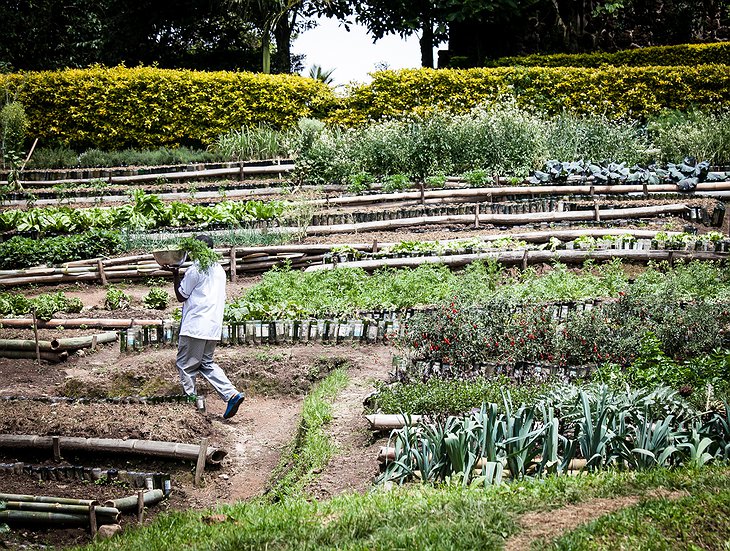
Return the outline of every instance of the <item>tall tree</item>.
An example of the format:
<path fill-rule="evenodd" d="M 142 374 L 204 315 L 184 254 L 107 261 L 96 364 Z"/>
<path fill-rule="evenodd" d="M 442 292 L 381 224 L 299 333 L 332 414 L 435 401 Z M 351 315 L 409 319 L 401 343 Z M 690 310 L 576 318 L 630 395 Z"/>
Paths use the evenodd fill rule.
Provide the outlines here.
<path fill-rule="evenodd" d="M 0 37 L 0 65 L 3 61 L 17 69 L 30 70 L 85 66 L 94 63 L 109 65 L 124 63 L 131 65 L 154 63 L 162 67 L 178 67 L 204 69 L 251 69 L 257 33 L 255 27 L 230 10 L 227 0 L 27 0 L 0 0 L 0 19 L 4 27 Z"/>
<path fill-rule="evenodd" d="M 323 6 L 322 13 L 332 16 L 354 15 L 356 21 L 364 25 L 375 41 L 391 34 L 407 37 L 416 34 L 419 38 L 422 67 L 434 67 L 433 48 L 447 39 L 449 23 L 477 18 L 494 11 L 515 8 L 519 0 L 367 0 L 362 2 L 354 1 L 345 2 L 339 1 L 330 6 Z"/>

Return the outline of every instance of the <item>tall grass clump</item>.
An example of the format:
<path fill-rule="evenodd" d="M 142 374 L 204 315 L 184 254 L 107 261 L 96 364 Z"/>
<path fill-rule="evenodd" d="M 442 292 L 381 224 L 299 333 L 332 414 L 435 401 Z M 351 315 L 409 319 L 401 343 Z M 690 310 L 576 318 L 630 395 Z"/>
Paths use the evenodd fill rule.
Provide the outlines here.
<path fill-rule="evenodd" d="M 634 121 L 611 120 L 604 116 L 594 115 L 581 116 L 568 113 L 563 113 L 554 117 L 545 119 L 545 136 L 549 158 L 563 161 L 586 160 L 597 162 L 624 162 L 628 164 L 644 163 L 650 160 L 647 151 L 650 147 L 645 131 Z"/>
<path fill-rule="evenodd" d="M 713 113 L 706 111 L 695 110 L 685 113 L 677 111 L 668 111 L 658 116 L 648 123 L 648 128 L 651 139 L 660 151 L 661 160 L 668 162 L 681 162 L 684 157 L 692 156 L 699 160 L 705 160 L 713 164 L 723 165 L 730 164 L 730 111 L 726 110 Z"/>
<path fill-rule="evenodd" d="M 287 134 L 266 125 L 260 124 L 256 126 L 244 126 L 237 130 L 232 130 L 225 134 L 220 135 L 210 148 L 211 151 L 231 160 L 241 161 L 248 160 L 261 160 L 285 157 L 288 153 Z"/>

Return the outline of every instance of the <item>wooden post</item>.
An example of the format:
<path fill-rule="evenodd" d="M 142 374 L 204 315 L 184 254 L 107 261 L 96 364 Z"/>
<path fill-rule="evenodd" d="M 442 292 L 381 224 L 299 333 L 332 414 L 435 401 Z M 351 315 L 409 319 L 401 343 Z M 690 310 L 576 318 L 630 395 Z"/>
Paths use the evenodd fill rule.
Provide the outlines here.
<path fill-rule="evenodd" d="M 243 161 L 239 161 L 239 182 L 243 182 L 244 180 L 244 168 Z"/>
<path fill-rule="evenodd" d="M 522 260 L 522 269 L 523 271 L 527 269 L 528 265 L 528 261 L 529 251 L 528 249 L 525 249 Z"/>
<path fill-rule="evenodd" d="M 480 214 L 480 207 L 479 203 L 475 203 L 475 215 L 474 226 L 477 230 L 480 226 L 479 216 Z"/>
<path fill-rule="evenodd" d="M 596 186 L 592 185 L 590 187 L 590 196 L 593 198 L 595 194 L 595 187 Z"/>
<path fill-rule="evenodd" d="M 89 506 L 89 514 L 90 532 L 92 539 L 96 537 L 98 527 L 97 526 L 97 522 L 95 509 L 99 502 L 97 501 L 92 501 Z"/>
<path fill-rule="evenodd" d="M 98 271 L 99 275 L 102 285 L 107 285 L 107 281 L 104 269 L 102 260 L 98 258 L 97 263 Z"/>
<path fill-rule="evenodd" d="M 144 519 L 144 490 L 140 488 L 137 492 L 137 520 L 139 524 L 142 524 Z"/>
<path fill-rule="evenodd" d="M 596 222 L 600 222 L 601 221 L 600 214 L 599 205 L 595 204 L 594 207 L 595 220 Z"/>
<path fill-rule="evenodd" d="M 668 262 L 671 267 L 674 268 L 674 251 L 670 250 L 668 254 Z"/>
<path fill-rule="evenodd" d="M 421 205 L 425 205 L 425 186 L 424 182 L 420 182 L 420 201 Z"/>
<path fill-rule="evenodd" d="M 372 253 L 377 253 L 378 251 L 378 244 L 377 239 L 375 239 L 373 240 L 372 249 Z"/>
<path fill-rule="evenodd" d="M 648 186 L 646 182 L 644 182 L 643 185 L 643 193 L 645 198 L 647 198 L 649 197 Z"/>
<path fill-rule="evenodd" d="M 38 332 L 38 326 L 37 319 L 36 310 L 34 307 L 31 311 L 32 313 L 33 325 L 35 342 L 36 356 L 36 361 L 39 366 L 41 362 L 40 352 Z"/>
<path fill-rule="evenodd" d="M 230 281 L 235 283 L 237 275 L 236 256 L 236 251 L 235 247 L 231 247 L 229 255 L 230 260 L 230 264 L 229 268 L 230 272 Z"/>
<path fill-rule="evenodd" d="M 208 438 L 204 437 L 201 441 L 196 467 L 194 482 L 195 487 L 198 487 L 200 484 L 203 472 L 205 467 L 207 451 L 208 443 Z"/>
<path fill-rule="evenodd" d="M 96 334 L 92 336 L 91 345 L 90 349 L 92 352 L 96 350 L 98 338 L 98 337 Z"/>
<path fill-rule="evenodd" d="M 52 436 L 52 447 L 53 451 L 54 461 L 58 462 L 61 460 L 60 445 L 60 440 L 59 436 Z"/>

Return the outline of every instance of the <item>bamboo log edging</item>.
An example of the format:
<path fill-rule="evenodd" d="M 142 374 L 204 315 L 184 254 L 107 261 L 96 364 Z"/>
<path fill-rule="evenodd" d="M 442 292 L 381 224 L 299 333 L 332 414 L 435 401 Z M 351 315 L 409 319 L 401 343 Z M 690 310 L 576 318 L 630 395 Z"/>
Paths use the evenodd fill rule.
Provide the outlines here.
<path fill-rule="evenodd" d="M 68 513 L 52 512 L 22 511 L 13 510 L 0 511 L 0 523 L 5 523 L 11 526 L 15 526 L 19 525 L 23 526 L 48 525 L 56 526 L 79 527 L 89 526 L 90 522 L 90 517 L 88 511 L 85 515 Z M 104 517 L 97 519 L 97 524 L 102 524 Z"/>
<path fill-rule="evenodd" d="M 193 171 L 181 171 L 121 176 L 114 176 L 110 175 L 101 179 L 110 184 L 137 183 L 151 181 L 156 181 L 160 179 L 173 180 L 182 180 L 228 176 L 253 175 L 279 174 L 291 172 L 295 165 L 289 161 L 281 164 L 275 164 L 264 166 L 236 166 L 232 167 Z M 36 187 L 40 185 L 50 187 L 60 184 L 71 183 L 88 183 L 101 178 L 69 178 L 68 179 L 37 181 L 39 180 L 23 180 L 19 183 L 23 186 Z M 0 185 L 7 185 L 7 181 L 0 181 Z"/>
<path fill-rule="evenodd" d="M 37 324 L 39 329 L 69 328 L 76 328 L 123 329 L 138 326 L 144 327 L 159 326 L 172 320 L 122 318 L 118 319 L 108 318 L 56 318 L 49 320 L 41 321 Z M 0 326 L 14 328 L 33 328 L 33 321 L 31 318 L 4 318 L 0 320 Z"/>
<path fill-rule="evenodd" d="M 473 224 L 475 218 L 473 214 L 467 215 L 425 216 L 348 224 L 338 224 L 323 226 L 309 226 L 304 229 L 305 235 L 320 235 L 385 230 L 413 226 L 448 224 Z M 563 221 L 586 221 L 595 220 L 597 216 L 596 212 L 590 211 L 543 212 L 519 214 L 483 214 L 478 217 L 479 222 L 492 224 L 509 225 Z M 689 209 L 686 204 L 671 204 L 658 206 L 618 209 L 610 209 L 598 210 L 598 216 L 603 220 L 623 219 L 683 213 Z M 298 228 L 279 228 L 280 231 L 294 231 Z"/>
<path fill-rule="evenodd" d="M 679 192 L 676 184 L 633 185 L 629 184 L 605 185 L 562 185 L 486 187 L 463 189 L 451 189 L 424 191 L 423 198 L 427 203 L 429 199 L 436 200 L 443 200 L 476 199 L 489 200 L 493 198 L 509 196 L 576 195 L 591 195 L 596 194 L 605 195 L 642 194 L 646 193 L 650 194 L 678 192 L 681 196 L 695 196 L 705 192 L 730 191 L 730 181 L 699 183 L 693 192 Z M 421 199 L 421 191 L 416 191 L 339 197 L 311 200 L 310 204 L 321 206 L 337 206 L 379 204 L 400 201 L 418 203 Z"/>
<path fill-rule="evenodd" d="M 200 445 L 181 443 L 132 439 L 127 440 L 94 438 L 68 437 L 60 437 L 60 444 L 62 448 L 92 452 L 97 451 L 147 455 L 175 459 L 196 460 L 199 454 Z M 52 445 L 52 437 L 31 435 L 0 435 L 0 447 L 15 448 L 51 449 Z M 206 456 L 206 463 L 213 465 L 219 465 L 228 452 L 223 448 L 209 447 Z"/>
<path fill-rule="evenodd" d="M 13 501 L 9 500 L 5 502 L 6 510 L 43 512 L 48 513 L 52 512 L 88 516 L 89 505 L 77 505 L 67 504 L 30 501 Z M 120 510 L 113 506 L 94 506 L 95 512 L 100 524 L 110 524 L 118 522 L 120 515 Z"/>
<path fill-rule="evenodd" d="M 48 341 L 38 341 L 38 346 L 41 351 L 53 352 L 66 351 L 74 351 L 83 348 L 87 348 L 91 347 L 94 341 L 98 344 L 113 342 L 117 340 L 117 332 L 107 332 L 90 336 L 55 339 Z M 35 351 L 36 344 L 34 340 L 12 339 L 0 339 L 0 356 L 6 350 Z"/>
<path fill-rule="evenodd" d="M 0 501 L 13 501 L 34 502 L 55 504 L 78 505 L 89 506 L 94 503 L 94 500 L 79 499 L 50 496 L 38 496 L 22 494 L 18 494 L 0 493 Z"/>
<path fill-rule="evenodd" d="M 419 423 L 422 417 L 421 415 L 382 414 L 373 414 L 369 415 L 365 415 L 364 417 L 370 425 L 371 430 L 376 431 L 382 431 L 403 428 L 408 420 L 411 424 L 415 424 Z"/>
<path fill-rule="evenodd" d="M 495 252 L 487 252 L 459 255 L 389 258 L 373 260 L 340 262 L 336 264 L 328 264 L 314 265 L 306 268 L 304 272 L 309 272 L 342 268 L 361 268 L 368 271 L 384 267 L 411 267 L 423 264 L 441 264 L 451 267 L 462 266 L 478 260 L 490 258 L 504 264 L 519 264 L 526 260 L 528 264 L 537 264 L 557 261 L 568 264 L 575 263 L 582 263 L 589 259 L 602 261 L 617 258 L 633 261 L 647 262 L 673 259 L 678 260 L 724 260 L 728 258 L 728 253 L 705 252 L 700 251 L 660 250 L 607 249 L 590 251 L 572 250 L 557 250 L 553 251 L 535 250 Z"/>
<path fill-rule="evenodd" d="M 0 286 L 10 286 L 34 283 L 38 284 L 80 281 L 96 281 L 102 277 L 99 267 L 100 262 L 105 278 L 124 278 L 171 277 L 171 272 L 160 269 L 154 261 L 151 254 L 105 259 L 94 258 L 85 260 L 69 262 L 57 268 L 37 267 L 20 270 L 8 270 L 0 271 Z M 286 245 L 266 247 L 235 247 L 231 249 L 216 249 L 219 253 L 230 256 L 233 249 L 237 274 L 252 274 L 261 272 L 289 261 L 293 268 L 303 268 L 322 261 L 326 254 L 330 254 L 333 246 L 338 245 L 323 244 L 319 245 Z M 561 230 L 550 232 L 526 232 L 510 234 L 510 238 L 536 243 L 548 242 L 552 238 L 566 240 L 584 236 L 599 237 L 609 235 L 617 236 L 630 234 L 637 238 L 653 238 L 659 232 L 648 230 L 604 229 L 586 229 L 582 230 Z M 373 243 L 354 243 L 347 246 L 363 252 L 373 251 Z M 486 242 L 505 238 L 505 234 L 490 234 L 479 237 Z M 221 265 L 229 270 L 229 258 L 222 258 Z M 376 246 L 381 248 L 392 247 L 396 243 L 381 243 Z M 463 239 L 444 240 L 443 243 L 463 241 Z M 187 268 L 188 263 L 183 265 L 182 272 Z M 679 232 L 666 232 L 670 236 Z M 130 262 L 138 263 L 131 266 Z"/>
<path fill-rule="evenodd" d="M 119 498 L 112 500 L 108 500 L 103 504 L 107 507 L 115 508 L 123 512 L 129 511 L 136 509 L 138 501 L 137 495 L 132 495 L 127 497 Z M 143 498 L 145 507 L 154 505 L 160 502 L 164 497 L 163 491 L 159 489 L 155 489 L 144 492 Z"/>

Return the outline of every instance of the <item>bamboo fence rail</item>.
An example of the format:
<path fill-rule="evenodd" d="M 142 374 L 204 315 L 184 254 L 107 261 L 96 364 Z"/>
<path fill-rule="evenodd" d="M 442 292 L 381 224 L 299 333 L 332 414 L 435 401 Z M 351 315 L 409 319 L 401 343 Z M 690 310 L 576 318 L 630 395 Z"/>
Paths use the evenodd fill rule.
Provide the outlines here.
<path fill-rule="evenodd" d="M 133 439 L 124 440 L 120 439 L 89 438 L 61 436 L 58 441 L 62 449 L 70 449 L 91 452 L 124 453 L 162 457 L 174 459 L 196 460 L 200 452 L 200 446 L 195 444 Z M 0 448 L 27 449 L 52 449 L 54 437 L 46 436 L 0 434 Z M 206 463 L 217 466 L 227 454 L 226 449 L 210 446 L 206 452 Z"/>

